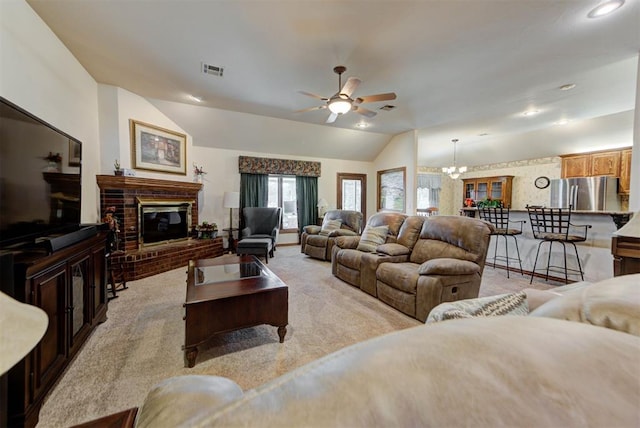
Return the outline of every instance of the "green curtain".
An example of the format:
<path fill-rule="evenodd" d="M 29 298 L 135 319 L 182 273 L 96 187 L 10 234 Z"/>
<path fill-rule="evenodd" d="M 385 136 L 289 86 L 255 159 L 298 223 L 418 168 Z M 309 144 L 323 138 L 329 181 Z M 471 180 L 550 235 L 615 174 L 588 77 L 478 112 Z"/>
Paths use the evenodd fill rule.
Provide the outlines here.
<path fill-rule="evenodd" d="M 257 174 L 241 173 L 240 194 L 240 229 L 244 229 L 244 217 L 242 214 L 244 207 L 267 207 L 268 203 L 268 175 L 264 174 Z"/>
<path fill-rule="evenodd" d="M 318 197 L 318 192 L 317 177 L 300 176 L 296 176 L 296 188 L 297 208 L 299 232 L 302 233 L 302 228 L 307 225 L 315 225 L 318 217 L 317 205 Z"/>

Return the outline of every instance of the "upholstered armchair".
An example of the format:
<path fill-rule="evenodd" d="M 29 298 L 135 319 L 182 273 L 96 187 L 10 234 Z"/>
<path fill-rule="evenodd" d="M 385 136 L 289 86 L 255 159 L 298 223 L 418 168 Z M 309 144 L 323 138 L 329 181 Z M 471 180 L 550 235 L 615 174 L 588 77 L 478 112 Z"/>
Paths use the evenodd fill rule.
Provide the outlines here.
<path fill-rule="evenodd" d="M 336 238 L 342 236 L 356 236 L 360 234 L 362 229 L 363 217 L 362 213 L 357 211 L 343 210 L 330 210 L 325 214 L 322 226 L 309 225 L 304 227 L 301 237 L 301 251 L 307 255 L 322 260 L 331 260 L 332 250 Z"/>
<path fill-rule="evenodd" d="M 272 249 L 275 250 L 279 233 L 282 210 L 280 207 L 275 208 L 269 207 L 243 207 L 244 228 L 241 230 L 240 239 L 249 238 L 272 238 Z"/>
<path fill-rule="evenodd" d="M 424 322 L 432 308 L 443 302 L 474 298 L 478 296 L 488 246 L 494 227 L 490 223 L 465 216 L 436 216 L 426 218 L 418 239 L 414 246 L 408 261 L 398 263 L 382 262 L 376 270 L 377 286 L 377 298 L 406 314 Z"/>
<path fill-rule="evenodd" d="M 376 288 L 376 270 L 379 264 L 385 261 L 401 262 L 408 260 L 412 249 L 419 236 L 424 219 L 423 217 L 413 216 L 409 217 L 403 213 L 381 212 L 370 217 L 365 226 L 362 237 L 358 236 L 347 236 L 337 238 L 333 247 L 332 262 L 332 271 L 333 275 L 375 297 L 377 295 Z M 368 231 L 372 229 L 381 229 L 385 234 L 380 237 L 380 245 L 376 246 L 370 243 L 365 246 L 361 238 L 367 239 Z"/>

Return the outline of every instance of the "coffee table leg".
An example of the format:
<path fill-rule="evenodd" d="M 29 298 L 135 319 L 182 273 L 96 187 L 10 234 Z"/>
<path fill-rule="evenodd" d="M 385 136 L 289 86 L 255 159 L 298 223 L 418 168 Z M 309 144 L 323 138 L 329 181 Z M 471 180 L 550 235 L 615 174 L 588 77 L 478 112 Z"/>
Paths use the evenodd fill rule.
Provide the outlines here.
<path fill-rule="evenodd" d="M 279 338 L 279 342 L 283 344 L 286 333 L 286 326 L 287 325 L 278 327 L 278 330 L 277 330 Z"/>
<path fill-rule="evenodd" d="M 184 352 L 185 360 L 187 367 L 191 368 L 195 366 L 195 362 L 197 357 L 198 351 L 197 347 L 189 347 L 191 348 L 186 348 Z"/>

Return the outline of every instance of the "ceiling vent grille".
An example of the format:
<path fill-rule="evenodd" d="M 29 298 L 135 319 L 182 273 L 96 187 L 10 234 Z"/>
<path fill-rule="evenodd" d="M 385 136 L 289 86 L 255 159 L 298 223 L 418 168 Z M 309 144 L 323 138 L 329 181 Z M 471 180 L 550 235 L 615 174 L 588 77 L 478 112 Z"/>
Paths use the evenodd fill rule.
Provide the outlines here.
<path fill-rule="evenodd" d="M 223 67 L 215 66 L 210 64 L 204 63 L 202 63 L 202 72 L 206 74 L 209 74 L 214 76 L 223 77 L 224 69 Z"/>
<path fill-rule="evenodd" d="M 388 111 L 392 110 L 396 108 L 396 106 L 387 104 L 381 107 L 380 106 L 380 110 L 383 110 Z"/>

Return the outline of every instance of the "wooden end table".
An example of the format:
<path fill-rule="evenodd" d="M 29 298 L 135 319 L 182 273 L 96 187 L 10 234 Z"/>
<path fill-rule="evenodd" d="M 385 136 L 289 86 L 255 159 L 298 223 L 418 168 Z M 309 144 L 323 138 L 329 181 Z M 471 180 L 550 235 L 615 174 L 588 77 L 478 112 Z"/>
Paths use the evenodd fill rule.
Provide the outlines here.
<path fill-rule="evenodd" d="M 288 322 L 288 286 L 255 257 L 251 255 L 245 256 L 226 255 L 218 258 L 195 260 L 191 260 L 188 265 L 186 301 L 184 305 L 185 311 L 185 343 L 183 347 L 186 367 L 194 367 L 198 352 L 198 346 L 218 334 L 263 324 L 276 325 L 280 343 L 283 343 Z"/>

